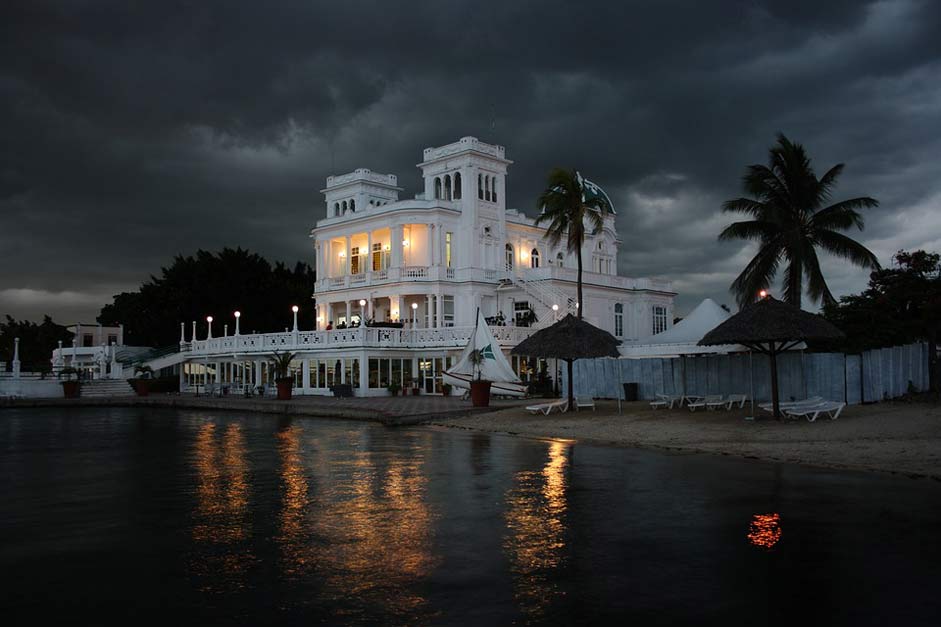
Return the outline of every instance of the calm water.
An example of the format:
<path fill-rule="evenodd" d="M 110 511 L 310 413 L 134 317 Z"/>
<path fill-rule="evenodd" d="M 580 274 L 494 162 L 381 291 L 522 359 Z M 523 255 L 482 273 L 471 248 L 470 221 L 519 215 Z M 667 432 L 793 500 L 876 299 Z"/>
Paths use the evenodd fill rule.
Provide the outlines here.
<path fill-rule="evenodd" d="M 602 623 L 627 619 L 642 625 L 725 621 L 735 624 L 938 624 L 941 575 L 941 484 L 701 456 L 685 456 L 423 428 L 393 429 L 360 423 L 167 410 L 7 410 L 0 413 L 0 574 L 4 624 L 169 620 L 183 624 L 419 624 Z"/>

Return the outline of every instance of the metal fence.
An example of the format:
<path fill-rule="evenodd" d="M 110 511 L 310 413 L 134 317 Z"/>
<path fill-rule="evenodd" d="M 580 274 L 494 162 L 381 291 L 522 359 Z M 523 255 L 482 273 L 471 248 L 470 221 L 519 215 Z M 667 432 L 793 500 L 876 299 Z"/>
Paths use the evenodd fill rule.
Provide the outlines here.
<path fill-rule="evenodd" d="M 598 398 L 623 398 L 623 382 L 638 383 L 638 399 L 654 399 L 657 393 L 676 394 L 745 394 L 760 401 L 769 400 L 771 395 L 769 357 L 756 353 L 739 353 L 727 355 L 707 355 L 644 359 L 596 359 L 575 361 L 573 383 L 576 395 Z M 778 357 L 778 378 L 780 399 L 785 400 L 819 396 L 852 404 L 878 401 L 903 395 L 908 391 L 909 381 L 918 390 L 928 389 L 928 349 L 925 343 L 866 351 L 861 355 L 845 355 L 841 353 L 807 353 L 803 351 L 792 351 Z M 563 391 L 567 394 L 567 377 L 562 373 Z"/>

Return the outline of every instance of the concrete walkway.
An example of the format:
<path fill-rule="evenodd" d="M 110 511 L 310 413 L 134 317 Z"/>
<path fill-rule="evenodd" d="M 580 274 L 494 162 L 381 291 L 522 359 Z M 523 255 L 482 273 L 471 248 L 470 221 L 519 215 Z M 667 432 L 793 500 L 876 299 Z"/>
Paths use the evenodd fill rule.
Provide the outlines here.
<path fill-rule="evenodd" d="M 132 396 L 101 398 L 55 399 L 20 399 L 3 401 L 0 407 L 114 407 L 135 406 L 227 410 L 375 421 L 390 425 L 415 424 L 437 420 L 522 406 L 532 401 L 522 399 L 504 400 L 492 399 L 490 408 L 473 408 L 469 400 L 465 402 L 458 397 L 416 396 L 351 398 L 338 398 L 319 396 L 300 396 L 286 402 L 268 398 L 218 397 L 196 396 L 185 394 L 142 396 Z"/>

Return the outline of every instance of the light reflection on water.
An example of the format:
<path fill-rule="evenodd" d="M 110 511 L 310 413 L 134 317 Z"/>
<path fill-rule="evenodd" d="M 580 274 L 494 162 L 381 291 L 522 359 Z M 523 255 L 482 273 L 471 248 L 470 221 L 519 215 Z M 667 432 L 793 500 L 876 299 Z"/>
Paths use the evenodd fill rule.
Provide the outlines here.
<path fill-rule="evenodd" d="M 377 607 L 393 615 L 409 617 L 422 613 L 427 600 L 418 590 L 417 584 L 427 577 L 436 562 L 431 543 L 433 516 L 426 497 L 427 482 L 423 445 L 416 444 L 393 455 L 365 450 L 355 433 L 345 433 L 342 442 L 332 441 L 321 449 L 301 426 L 294 425 L 279 434 L 280 444 L 282 495 L 280 551 L 284 572 L 300 576 L 315 571 L 318 584 L 324 586 L 317 595 L 342 607 L 341 613 L 349 617 Z M 310 495 L 310 485 L 317 485 L 316 494 Z"/>
<path fill-rule="evenodd" d="M 755 546 L 766 549 L 770 549 L 778 543 L 782 535 L 782 531 L 780 523 L 780 516 L 777 512 L 768 514 L 755 514 L 752 518 L 747 536 L 750 543 Z"/>
<path fill-rule="evenodd" d="M 521 471 L 515 475 L 515 484 L 506 494 L 506 532 L 504 549 L 509 557 L 514 578 L 514 595 L 520 609 L 529 620 L 542 618 L 555 598 L 563 593 L 554 572 L 566 563 L 566 548 L 567 473 L 571 445 L 561 441 L 552 441 L 548 448 L 546 461 L 542 469 Z"/>
<path fill-rule="evenodd" d="M 229 585 L 244 586 L 243 575 L 254 559 L 248 545 L 250 521 L 248 467 L 244 437 L 240 423 L 233 422 L 225 426 L 220 440 L 215 423 L 204 423 L 197 432 L 194 448 L 193 462 L 196 473 L 196 496 L 193 517 L 192 537 L 194 541 L 207 547 L 193 563 L 194 571 L 212 581 L 217 571 L 222 571 L 230 577 Z M 206 583 L 203 589 L 210 590 L 213 584 Z"/>

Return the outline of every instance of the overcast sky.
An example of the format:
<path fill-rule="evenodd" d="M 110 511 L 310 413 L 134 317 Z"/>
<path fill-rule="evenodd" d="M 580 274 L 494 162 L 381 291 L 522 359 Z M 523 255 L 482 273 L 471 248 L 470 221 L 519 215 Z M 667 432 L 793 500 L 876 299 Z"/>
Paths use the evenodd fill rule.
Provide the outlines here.
<path fill-rule="evenodd" d="M 717 210 L 724 199 L 738 196 L 745 165 L 764 161 L 778 130 L 807 147 L 819 173 L 839 161 L 847 164 L 836 197 L 871 195 L 882 205 L 865 213 L 867 228 L 858 237 L 886 263 L 898 248 L 941 248 L 941 1 L 744 1 L 556 2 L 548 1 L 313 2 L 169 2 L 6 0 L 0 11 L 0 315 L 90 321 L 116 292 L 134 288 L 177 254 L 242 245 L 273 259 L 313 261 L 307 231 L 325 212 L 321 194 L 326 176 L 360 167 L 397 174 L 408 198 L 421 188 L 416 165 L 424 149 L 470 135 L 505 146 L 512 165 L 507 183 L 508 204 L 534 216 L 536 198 L 551 166 L 575 167 L 608 190 L 618 209 L 621 274 L 673 278 L 681 314 L 707 296 L 731 305 L 728 286 L 754 250 L 737 243 L 716 243 L 717 233 L 734 218 Z M 868 273 L 827 258 L 824 272 L 836 296 L 862 289 Z"/>

